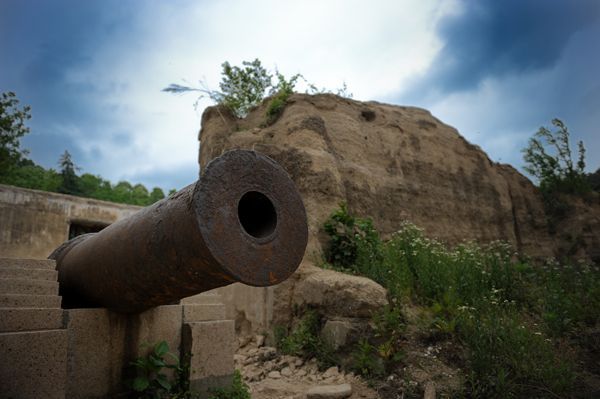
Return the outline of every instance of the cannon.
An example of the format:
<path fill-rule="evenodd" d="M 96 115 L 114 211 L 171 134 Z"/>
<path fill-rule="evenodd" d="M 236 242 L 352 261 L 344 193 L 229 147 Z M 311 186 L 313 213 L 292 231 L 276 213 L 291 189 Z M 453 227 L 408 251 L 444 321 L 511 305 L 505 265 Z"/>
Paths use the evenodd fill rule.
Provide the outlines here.
<path fill-rule="evenodd" d="M 293 182 L 283 168 L 267 156 L 249 150 L 232 150 L 210 162 L 197 182 L 129 217 L 112 224 L 99 232 L 78 236 L 64 243 L 48 257 L 56 261 L 63 308 L 104 307 L 122 313 L 135 313 L 156 306 L 175 303 L 180 299 L 236 282 L 257 286 L 274 285 L 284 280 L 294 272 L 302 260 L 307 243 L 308 233 L 305 209 L 301 198 Z"/>

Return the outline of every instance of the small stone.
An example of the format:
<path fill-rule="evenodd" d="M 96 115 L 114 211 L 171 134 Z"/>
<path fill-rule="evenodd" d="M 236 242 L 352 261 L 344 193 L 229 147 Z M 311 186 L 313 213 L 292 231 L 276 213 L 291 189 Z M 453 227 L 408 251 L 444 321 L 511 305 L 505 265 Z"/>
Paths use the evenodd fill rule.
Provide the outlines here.
<path fill-rule="evenodd" d="M 247 346 L 251 341 L 251 337 L 249 336 L 238 337 L 238 346 L 239 348 L 243 348 Z"/>
<path fill-rule="evenodd" d="M 424 399 L 435 399 L 436 397 L 436 390 L 435 383 L 431 381 L 430 381 L 425 384 L 424 395 Z"/>
<path fill-rule="evenodd" d="M 268 373 L 268 377 L 274 379 L 280 379 L 281 377 L 281 373 L 278 371 L 272 371 Z"/>
<path fill-rule="evenodd" d="M 256 335 L 255 339 L 256 341 L 257 347 L 262 347 L 264 345 L 265 341 L 265 336 L 263 335 Z"/>
<path fill-rule="evenodd" d="M 323 378 L 335 377 L 338 376 L 339 372 L 338 367 L 336 366 L 335 366 L 328 368 L 323 374 Z"/>
<path fill-rule="evenodd" d="M 275 348 L 269 347 L 264 347 L 260 349 L 259 360 L 261 361 L 265 361 L 273 359 L 277 356 L 277 352 Z"/>
<path fill-rule="evenodd" d="M 352 393 L 352 388 L 350 384 L 342 384 L 338 385 L 326 385 L 313 387 L 309 389 L 306 393 L 306 399 L 339 399 L 348 398 Z"/>
<path fill-rule="evenodd" d="M 289 367 L 285 367 L 280 371 L 281 375 L 285 377 L 289 377 L 293 374 L 291 369 Z"/>
<path fill-rule="evenodd" d="M 307 375 L 307 372 L 303 369 L 299 369 L 296 371 L 296 375 L 299 377 L 303 377 Z"/>
<path fill-rule="evenodd" d="M 304 363 L 303 359 L 299 358 L 296 358 L 294 362 L 294 365 L 297 367 L 301 367 Z"/>

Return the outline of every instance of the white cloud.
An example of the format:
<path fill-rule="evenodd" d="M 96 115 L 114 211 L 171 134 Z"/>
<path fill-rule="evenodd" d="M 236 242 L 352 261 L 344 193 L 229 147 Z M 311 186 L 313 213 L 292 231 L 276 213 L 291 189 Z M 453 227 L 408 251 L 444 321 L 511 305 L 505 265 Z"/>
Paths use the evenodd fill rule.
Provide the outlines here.
<path fill-rule="evenodd" d="M 220 77 L 220 65 L 225 59 L 235 64 L 258 57 L 269 68 L 276 67 L 288 75 L 299 72 L 318 87 L 339 88 L 345 80 L 356 99 L 380 99 L 398 90 L 408 78 L 425 70 L 441 46 L 433 28 L 440 18 L 456 9 L 456 2 L 378 1 L 366 3 L 361 1 L 249 2 L 239 0 L 208 3 L 145 3 L 128 26 L 116 27 L 100 48 L 94 49 L 91 62 L 67 72 L 71 82 L 91 84 L 98 95 L 91 100 L 100 113 L 106 114 L 106 124 L 94 127 L 98 134 L 81 136 L 78 144 L 86 153 L 95 155 L 94 170 L 110 179 L 131 178 L 135 176 L 189 168 L 189 179 L 195 178 L 198 146 L 196 139 L 201 115 L 193 109 L 193 95 L 177 97 L 161 92 L 162 88 L 172 82 L 205 80 L 213 88 L 217 88 Z M 114 137 L 123 134 L 128 134 L 131 142 L 125 145 Z"/>

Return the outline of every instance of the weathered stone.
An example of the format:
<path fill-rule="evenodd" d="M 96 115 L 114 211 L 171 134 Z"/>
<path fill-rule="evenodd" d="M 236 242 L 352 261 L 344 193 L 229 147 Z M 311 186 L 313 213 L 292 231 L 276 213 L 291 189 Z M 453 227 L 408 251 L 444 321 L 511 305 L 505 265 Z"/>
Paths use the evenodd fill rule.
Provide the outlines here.
<path fill-rule="evenodd" d="M 5 398 L 34 399 L 42 398 L 55 399 L 64 399 L 67 379 L 67 334 L 65 330 L 49 330 L 47 331 L 39 331 L 0 333 L 0 391 L 0 397 Z"/>
<path fill-rule="evenodd" d="M 270 378 L 275 379 L 280 379 L 281 377 L 281 373 L 278 371 L 270 371 L 267 376 Z"/>
<path fill-rule="evenodd" d="M 221 304 L 185 304 L 183 307 L 183 318 L 184 322 L 196 322 L 200 321 L 221 320 L 225 319 L 225 305 Z"/>
<path fill-rule="evenodd" d="M 36 269 L 17 267 L 4 267 L 0 269 L 0 278 L 10 278 L 25 279 L 38 280 L 57 281 L 57 271 L 53 270 L 45 269 Z"/>
<path fill-rule="evenodd" d="M 58 282 L 54 281 L 10 278 L 0 278 L 0 294 L 9 294 L 32 295 L 58 295 Z"/>
<path fill-rule="evenodd" d="M 220 321 L 211 321 L 184 323 L 182 337 L 182 353 L 193 353 L 190 364 L 190 387 L 203 393 L 213 388 L 226 386 L 230 384 L 234 369 L 235 335 L 234 322 L 230 320 L 222 320 Z"/>
<path fill-rule="evenodd" d="M 335 350 L 345 346 L 349 343 L 350 339 L 358 330 L 356 323 L 346 320 L 327 320 L 321 331 L 321 334 L 325 342 Z"/>
<path fill-rule="evenodd" d="M 34 269 L 55 270 L 56 268 L 55 260 L 43 259 L 14 258 L 0 258 L 0 268 L 15 268 Z M 9 188 L 19 190 L 21 189 L 14 187 Z M 0 189 L 4 189 L 9 187 L 4 186 L 5 187 L 0 187 Z M 54 248 L 50 249 L 53 250 Z"/>
<path fill-rule="evenodd" d="M 354 276 L 306 265 L 304 266 L 306 274 L 303 279 L 296 284 L 294 291 L 293 303 L 297 305 L 307 305 L 317 309 L 327 316 L 358 317 L 369 318 L 374 312 L 387 304 L 386 291 L 383 287 L 371 280 L 363 277 Z"/>
<path fill-rule="evenodd" d="M 342 399 L 351 396 L 352 392 L 352 388 L 350 384 L 342 384 L 338 385 L 329 385 L 317 386 L 309 389 L 306 393 L 306 399 Z"/>
<path fill-rule="evenodd" d="M 258 347 L 262 347 L 264 345 L 265 341 L 265 336 L 263 335 L 256 335 L 255 339 Z"/>
<path fill-rule="evenodd" d="M 258 357 L 260 361 L 266 361 L 272 359 L 273 359 L 277 356 L 277 352 L 276 348 L 270 347 L 262 347 L 260 351 Z"/>
<path fill-rule="evenodd" d="M 34 330 L 48 330 L 61 329 L 63 326 L 63 309 L 46 309 L 24 308 L 0 308 L 0 332 L 8 332 Z"/>
<path fill-rule="evenodd" d="M 339 371 L 337 366 L 332 366 L 325 371 L 322 376 L 324 378 L 334 377 L 339 375 Z"/>
<path fill-rule="evenodd" d="M 0 184 L 0 255 L 16 258 L 37 258 L 42 262 L 49 254 L 69 237 L 69 227 L 81 220 L 85 220 L 87 224 L 95 224 L 99 228 L 106 226 L 121 218 L 137 212 L 141 207 L 131 205 L 119 204 L 87 198 L 15 187 Z M 19 261 L 35 268 L 40 268 L 39 264 L 33 266 L 30 259 Z M 54 270 L 53 261 L 50 269 Z"/>
<path fill-rule="evenodd" d="M 436 390 L 435 383 L 431 381 L 430 381 L 425 384 L 424 394 L 423 399 L 436 399 Z"/>
<path fill-rule="evenodd" d="M 306 370 L 302 369 L 298 369 L 295 374 L 299 377 L 303 377 L 307 375 L 307 374 Z"/>
<path fill-rule="evenodd" d="M 289 377 L 293 375 L 293 373 L 290 367 L 285 367 L 280 371 L 281 375 L 285 377 Z"/>
<path fill-rule="evenodd" d="M 71 309 L 65 311 L 67 315 L 68 352 L 67 373 L 67 398 L 83 398 L 110 397 L 123 391 L 123 370 L 131 359 L 128 351 L 137 352 L 138 348 L 125 348 L 125 338 L 127 334 L 127 316 L 111 312 L 105 309 Z M 137 345 L 137 340 L 133 341 L 132 346 Z"/>
<path fill-rule="evenodd" d="M 4 295 L 0 295 L 0 308 L 60 308 L 61 304 L 61 297 L 56 295 L 34 295 L 12 294 L 6 294 Z"/>

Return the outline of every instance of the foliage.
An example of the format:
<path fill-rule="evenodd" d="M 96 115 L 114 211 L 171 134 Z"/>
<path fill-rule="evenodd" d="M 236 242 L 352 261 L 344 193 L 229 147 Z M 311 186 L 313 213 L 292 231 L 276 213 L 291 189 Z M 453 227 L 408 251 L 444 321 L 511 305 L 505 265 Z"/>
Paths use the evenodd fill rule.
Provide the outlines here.
<path fill-rule="evenodd" d="M 329 248 L 330 268 L 366 276 L 383 285 L 388 291 L 391 305 L 386 314 L 374 317 L 376 328 L 376 338 L 362 343 L 355 352 L 355 366 L 369 376 L 376 375 L 384 354 L 391 353 L 402 354 L 400 343 L 392 337 L 401 337 L 403 320 L 396 304 L 411 301 L 429 309 L 429 325 L 433 334 L 457 341 L 466 347 L 468 363 L 468 382 L 465 395 L 475 397 L 549 397 L 569 393 L 577 372 L 573 361 L 557 346 L 567 340 L 575 345 L 582 340 L 581 331 L 592 328 L 600 322 L 600 269 L 582 264 L 564 266 L 550 260 L 545 266 L 534 267 L 514 253 L 509 245 L 498 241 L 482 247 L 469 241 L 450 250 L 436 240 L 426 238 L 421 230 L 407 222 L 387 241 L 359 238 L 352 234 L 356 220 L 343 206 L 329 217 L 327 230 L 333 243 L 345 242 Z"/>
<path fill-rule="evenodd" d="M 61 179 L 61 183 L 58 189 L 58 192 L 66 194 L 75 195 L 80 195 L 81 191 L 79 187 L 79 180 L 76 174 L 76 172 L 79 168 L 75 166 L 72 160 L 71 156 L 69 152 L 65 150 L 59 161 Z"/>
<path fill-rule="evenodd" d="M 266 119 L 265 124 L 270 125 L 281 115 L 289 97 L 294 91 L 299 80 L 303 81 L 308 85 L 307 93 L 333 93 L 325 88 L 319 89 L 313 84 L 309 84 L 301 74 L 296 74 L 288 79 L 276 69 L 277 82 L 273 84 L 273 74 L 263 67 L 259 58 L 252 61 L 242 61 L 242 67 L 232 66 L 227 61 L 222 64 L 222 79 L 219 85 L 221 91 L 210 90 L 205 82 L 201 81 L 199 87 L 195 87 L 173 83 L 161 90 L 173 94 L 182 94 L 188 92 L 196 92 L 200 94 L 195 103 L 196 108 L 199 100 L 207 97 L 217 104 L 225 106 L 238 118 L 243 118 L 255 107 L 259 105 L 267 96 L 273 96 L 265 115 Z M 342 89 L 336 90 L 336 94 L 347 97 L 352 97 L 344 83 Z"/>
<path fill-rule="evenodd" d="M 26 152 L 20 149 L 20 138 L 28 133 L 29 129 L 24 123 L 31 118 L 30 110 L 30 106 L 19 107 L 19 102 L 14 92 L 3 92 L 0 97 L 0 182 L 4 180 L 6 175 L 16 167 L 23 158 Z"/>
<path fill-rule="evenodd" d="M 353 371 L 367 378 L 380 378 L 392 372 L 404 358 L 404 354 L 401 343 L 402 337 L 406 327 L 400 308 L 393 304 L 390 306 L 386 306 L 372 315 L 373 332 L 373 336 L 369 338 L 364 337 L 359 342 L 352 353 L 352 358 L 351 367 Z"/>
<path fill-rule="evenodd" d="M 364 338 L 359 341 L 352 354 L 352 360 L 351 369 L 358 374 L 370 379 L 373 378 L 382 378 L 385 374 L 385 369 L 381 360 L 377 355 L 377 349 Z"/>
<path fill-rule="evenodd" d="M 323 340 L 319 334 L 321 323 L 318 313 L 313 310 L 306 310 L 298 324 L 293 327 L 288 333 L 284 328 L 280 327 L 275 330 L 275 336 L 277 348 L 284 354 L 299 356 L 308 359 L 313 358 L 317 359 L 320 368 L 325 368 L 333 365 L 337 362 L 333 355 L 333 351 Z"/>
<path fill-rule="evenodd" d="M 235 370 L 231 387 L 225 388 L 219 388 L 212 391 L 209 399 L 252 399 L 248 390 L 248 386 L 243 382 L 242 377 L 239 371 Z"/>
<path fill-rule="evenodd" d="M 25 121 L 30 119 L 30 106 L 19 108 L 15 93 L 7 92 L 0 97 L 0 184 L 6 184 L 21 187 L 68 194 L 115 202 L 144 206 L 149 205 L 165 197 L 162 189 L 156 187 L 150 192 L 141 184 L 132 185 L 128 182 L 122 181 L 115 185 L 100 177 L 85 173 L 80 176 L 76 173 L 81 169 L 75 165 L 70 153 L 66 150 L 59 160 L 60 172 L 53 169 L 45 169 L 25 157 L 27 151 L 20 148 L 20 138 L 29 132 L 29 128 L 25 125 Z"/>
<path fill-rule="evenodd" d="M 593 173 L 588 174 L 587 177 L 588 182 L 592 190 L 597 191 L 595 192 L 600 192 L 600 168 Z"/>
<path fill-rule="evenodd" d="M 147 356 L 138 358 L 130 364 L 136 369 L 137 375 L 134 380 L 130 383 L 132 389 L 139 394 L 138 398 L 149 398 L 153 399 L 170 398 L 183 398 L 186 393 L 179 390 L 180 386 L 178 382 L 183 379 L 184 369 L 180 363 L 178 357 L 169 351 L 168 345 L 164 340 L 154 345 L 152 350 Z M 171 369 L 175 371 L 176 376 L 176 380 L 170 380 L 165 373 L 165 369 Z M 170 364 L 165 357 L 170 357 L 172 362 Z"/>
<path fill-rule="evenodd" d="M 360 272 L 359 270 L 355 270 L 357 259 L 359 255 L 359 251 L 367 251 L 372 254 L 376 253 L 375 249 L 380 243 L 378 234 L 375 230 L 370 219 L 365 219 L 357 218 L 349 214 L 346 203 L 340 203 L 340 209 L 336 210 L 324 224 L 324 230 L 329 236 L 330 240 L 325 252 L 326 261 L 339 267 Z"/>
<path fill-rule="evenodd" d="M 266 111 L 266 125 L 271 125 L 277 120 L 283 111 L 290 95 L 293 94 L 298 79 L 303 78 L 300 74 L 293 75 L 288 81 L 284 75 L 276 71 L 278 82 L 276 86 L 272 87 L 271 92 L 273 96 Z"/>
<path fill-rule="evenodd" d="M 526 165 L 523 169 L 539 180 L 540 187 L 543 192 L 550 193 L 554 192 L 574 194 L 580 194 L 590 191 L 590 186 L 585 175 L 585 149 L 582 141 L 577 142 L 578 162 L 573 162 L 570 144 L 570 133 L 564 123 L 558 119 L 553 119 L 552 124 L 555 128 L 554 132 L 545 127 L 540 127 L 537 133 L 529 140 L 528 145 L 523 151 Z"/>

